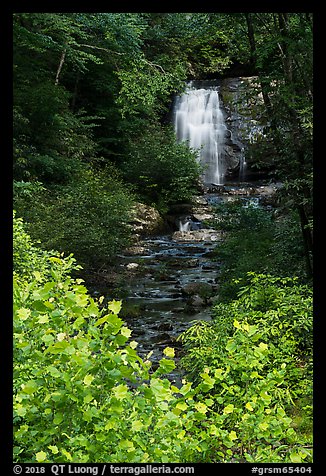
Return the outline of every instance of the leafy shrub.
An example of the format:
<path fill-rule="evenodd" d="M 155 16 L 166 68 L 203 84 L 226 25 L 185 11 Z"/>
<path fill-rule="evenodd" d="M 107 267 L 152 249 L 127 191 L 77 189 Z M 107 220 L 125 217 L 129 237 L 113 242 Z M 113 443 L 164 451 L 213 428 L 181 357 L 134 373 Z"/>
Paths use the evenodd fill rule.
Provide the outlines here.
<path fill-rule="evenodd" d="M 44 248 L 49 249 L 55 248 L 66 253 L 73 253 L 83 266 L 90 267 L 101 265 L 105 263 L 129 242 L 130 229 L 128 225 L 129 215 L 133 202 L 131 194 L 121 182 L 116 178 L 111 170 L 94 173 L 86 169 L 79 181 L 65 186 L 45 189 L 28 197 L 20 192 L 16 193 L 15 202 L 17 213 L 25 219 L 28 224 L 28 230 L 35 239 L 40 239 Z"/>
<path fill-rule="evenodd" d="M 279 363 L 285 362 L 286 358 L 296 363 L 298 359 L 310 359 L 312 350 L 312 291 L 307 285 L 298 285 L 298 278 L 280 278 L 269 275 L 257 274 L 250 272 L 243 282 L 250 282 L 239 289 L 238 298 L 228 303 L 218 303 L 212 309 L 213 321 L 204 323 L 200 321 L 186 331 L 178 338 L 184 342 L 188 352 L 187 356 L 183 359 L 183 363 L 193 376 L 211 363 L 217 365 L 224 352 L 227 340 L 234 334 L 234 321 L 244 321 L 251 325 L 257 326 L 273 348 L 273 357 Z"/>
<path fill-rule="evenodd" d="M 259 446 L 263 440 L 274 445 L 276 462 L 284 449 L 280 443 L 284 436 L 294 434 L 294 430 L 285 412 L 290 412 L 302 398 L 311 404 L 299 410 L 304 413 L 308 412 L 307 420 L 311 421 L 310 411 L 312 399 L 312 304 L 311 289 L 307 286 L 299 285 L 296 278 L 278 278 L 267 275 L 259 275 L 249 272 L 249 284 L 242 287 L 237 299 L 229 303 L 219 303 L 213 309 L 214 322 L 208 323 L 198 322 L 179 337 L 186 347 L 186 356 L 181 360 L 184 366 L 194 380 L 199 382 L 203 372 L 207 374 L 216 402 L 221 406 L 230 405 L 234 416 L 233 427 L 239 429 L 243 448 L 240 453 L 247 451 L 246 461 L 260 461 L 258 455 L 266 454 L 265 449 Z M 280 416 L 280 427 L 275 426 Z M 257 452 L 254 460 L 251 451 Z M 255 429 L 250 432 L 248 425 Z"/>
<path fill-rule="evenodd" d="M 44 251 L 34 245 L 29 235 L 26 233 L 22 218 L 16 218 L 16 213 L 14 210 L 13 215 L 13 241 L 14 245 L 13 252 L 13 268 L 15 280 L 27 282 L 36 278 L 39 282 L 43 282 L 51 278 L 51 264 L 54 259 L 59 259 L 59 252 L 55 251 Z M 61 270 L 62 276 L 64 276 L 71 272 L 80 268 L 76 263 L 72 256 L 68 256 L 62 262 Z"/>
<path fill-rule="evenodd" d="M 258 374 L 268 360 L 267 344 L 259 343 L 258 328 L 245 324 L 239 324 L 234 336 L 238 336 L 242 358 L 240 368 L 236 358 L 234 341 L 230 340 L 226 349 L 229 354 L 229 363 L 212 371 L 205 368 L 201 374 L 201 382 L 195 388 L 185 380 L 181 388 L 174 387 L 165 376 L 174 369 L 174 349 L 166 348 L 158 367 L 153 373 L 150 361 L 141 359 L 136 352 L 137 342 L 129 340 L 131 332 L 118 315 L 121 307 L 121 301 L 113 301 L 101 308 L 103 297 L 96 301 L 90 297 L 80 279 L 72 279 L 66 271 L 74 267 L 73 261 L 39 251 L 46 261 L 52 277 L 45 282 L 40 272 L 28 281 L 14 280 L 14 460 L 21 462 L 134 462 L 180 462 L 267 461 L 298 462 L 310 460 L 308 451 L 300 446 L 295 431 L 289 427 L 291 420 L 280 405 L 276 406 L 270 396 L 283 378 L 284 368 L 273 370 L 267 382 L 261 380 Z M 234 377 L 248 363 L 256 383 L 240 402 L 238 397 L 239 386 Z M 256 335 L 253 355 L 248 347 L 249 336 Z M 243 382 L 250 377 L 243 371 L 240 376 Z M 210 392 L 216 386 L 220 386 L 221 393 Z"/>
<path fill-rule="evenodd" d="M 175 135 L 170 127 L 160 128 L 152 126 L 140 136 L 130 141 L 129 152 L 122 166 L 123 171 L 127 180 L 135 186 L 136 190 L 147 203 L 152 204 L 156 204 L 161 211 L 165 211 L 171 203 L 189 201 L 195 192 L 199 177 L 199 166 L 196 161 L 195 154 L 184 144 L 180 144 L 176 142 Z"/>
<path fill-rule="evenodd" d="M 297 215 L 290 214 L 275 218 L 273 212 L 264 208 L 251 205 L 244 206 L 240 200 L 218 206 L 219 220 L 214 226 L 227 232 L 223 241 L 216 249 L 216 259 L 222 260 L 220 280 L 219 300 L 224 301 L 230 301 L 236 298 L 239 288 L 239 283 L 236 278 L 252 271 L 258 273 L 272 273 L 278 276 L 298 276 L 304 280 L 305 274 L 305 264 L 302 237 Z"/>
<path fill-rule="evenodd" d="M 78 173 L 83 165 L 82 161 L 86 158 L 93 157 L 96 150 L 96 145 L 92 137 L 92 132 L 96 125 L 93 120 L 100 118 L 86 115 L 84 110 L 74 113 L 69 108 L 70 93 L 60 85 L 55 85 L 52 79 L 46 78 L 41 81 L 33 81 L 29 85 L 24 78 L 22 86 L 15 89 L 15 102 L 13 120 L 15 141 L 14 146 L 14 178 L 20 180 L 40 180 L 47 183 L 66 183 L 72 180 Z"/>

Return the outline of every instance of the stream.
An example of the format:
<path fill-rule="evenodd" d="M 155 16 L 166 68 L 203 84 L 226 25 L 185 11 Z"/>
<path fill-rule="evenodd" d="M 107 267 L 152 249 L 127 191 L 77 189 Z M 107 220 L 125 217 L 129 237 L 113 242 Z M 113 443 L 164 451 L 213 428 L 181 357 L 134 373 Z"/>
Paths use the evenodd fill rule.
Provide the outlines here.
<path fill-rule="evenodd" d="M 221 264 L 213 256 L 213 251 L 222 239 L 221 232 L 208 227 L 200 218 L 214 218 L 214 205 L 223 202 L 241 199 L 244 207 L 250 203 L 254 206 L 259 206 L 261 199 L 274 191 L 273 186 L 246 183 L 225 185 L 219 193 L 207 193 L 197 198 L 197 206 L 190 217 L 186 227 L 184 217 L 180 217 L 180 228 L 188 231 L 177 231 L 167 234 L 143 238 L 134 249 L 133 253 L 126 253 L 119 256 L 119 266 L 121 270 L 129 270 L 128 278 L 124 283 L 124 295 L 121 316 L 132 331 L 131 339 L 138 343 L 137 352 L 143 359 L 152 351 L 150 358 L 154 371 L 163 355 L 163 349 L 168 346 L 175 348 L 176 364 L 182 354 L 182 345 L 177 339 L 178 335 L 190 327 L 194 320 L 211 320 L 211 308 L 218 293 L 219 272 Z M 175 385 L 180 384 L 184 372 L 177 365 L 176 369 L 167 376 Z"/>

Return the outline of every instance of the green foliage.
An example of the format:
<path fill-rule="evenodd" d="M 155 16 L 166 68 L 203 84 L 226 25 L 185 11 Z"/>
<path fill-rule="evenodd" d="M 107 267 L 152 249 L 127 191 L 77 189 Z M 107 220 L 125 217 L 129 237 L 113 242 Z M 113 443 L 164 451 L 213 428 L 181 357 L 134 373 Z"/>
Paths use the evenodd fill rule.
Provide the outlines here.
<path fill-rule="evenodd" d="M 81 110 L 77 115 L 69 111 L 68 93 L 64 89 L 49 82 L 44 82 L 40 84 L 34 84 L 20 89 L 16 96 L 16 105 L 14 109 L 14 177 L 19 180 L 36 179 L 47 182 L 66 183 L 79 173 L 82 166 L 82 161 L 91 157 L 95 152 L 95 144 L 92 138 L 92 131 L 95 126 L 94 117 L 86 116 Z"/>
<path fill-rule="evenodd" d="M 97 171 L 96 175 L 90 171 L 85 170 L 82 178 L 77 182 L 54 189 L 47 189 L 40 193 L 29 198 L 18 192 L 15 197 L 15 206 L 18 214 L 24 218 L 29 224 L 28 229 L 34 239 L 39 239 L 45 249 L 57 249 L 69 253 L 73 253 L 82 265 L 91 268 L 107 262 L 122 248 L 129 243 L 130 229 L 128 223 L 130 211 L 133 203 L 132 196 L 116 176 L 114 168 L 108 168 L 104 171 Z"/>
<path fill-rule="evenodd" d="M 291 438 L 294 434 L 294 425 L 288 415 L 292 412 L 298 412 L 309 427 L 302 436 L 311 442 L 312 368 L 312 293 L 309 287 L 298 284 L 298 280 L 294 278 L 276 278 L 271 276 L 249 273 L 250 283 L 242 288 L 237 299 L 227 304 L 220 303 L 213 308 L 214 321 L 210 323 L 197 322 L 180 337 L 186 348 L 187 354 L 182 360 L 183 365 L 195 382 L 199 382 L 204 373 L 211 392 L 219 409 L 228 414 L 241 445 L 241 453 L 247 461 L 262 461 L 273 448 L 273 461 L 278 461 L 288 453 L 289 460 L 294 462 L 296 457 L 293 451 L 280 443 L 286 435 Z M 302 449 L 297 451 L 305 455 L 309 459 L 308 452 Z M 262 441 L 273 446 L 263 447 Z"/>
<path fill-rule="evenodd" d="M 283 213 L 277 216 L 270 210 L 250 203 L 246 205 L 241 201 L 235 201 L 217 206 L 218 220 L 212 225 L 226 232 L 223 241 L 215 250 L 216 259 L 222 260 L 222 265 L 220 279 L 219 300 L 226 301 L 234 299 L 239 291 L 239 282 L 235 279 L 240 276 L 245 276 L 247 272 L 254 271 L 260 273 L 268 272 L 281 276 L 298 276 L 302 279 L 306 278 L 302 237 L 297 215 L 293 213 Z"/>
<path fill-rule="evenodd" d="M 97 302 L 89 296 L 82 280 L 70 278 L 69 273 L 75 266 L 72 259 L 53 256 L 39 250 L 50 272 L 50 277 L 44 280 L 43 270 L 33 274 L 28 281 L 14 280 L 14 460 L 22 462 L 143 462 L 223 462 L 227 461 L 294 462 L 310 461 L 309 451 L 302 447 L 295 431 L 289 427 L 291 420 L 281 406 L 274 404 L 275 387 L 282 385 L 285 376 L 284 365 L 280 369 L 274 368 L 266 382 L 258 378 L 269 360 L 268 345 L 257 341 L 264 340 L 257 327 L 244 323 L 235 323 L 237 330 L 227 344 L 228 365 L 214 370 L 204 369 L 197 387 L 186 381 L 178 389 L 164 376 L 174 368 L 174 349 L 166 348 L 158 367 L 153 373 L 149 359 L 143 361 L 136 352 L 137 342 L 128 340 L 132 334 L 119 316 L 121 301 L 113 301 L 102 307 L 103 296 Z M 248 375 L 241 370 L 249 364 L 254 382 L 240 404 L 239 385 L 235 377 L 240 377 L 242 383 L 248 382 Z M 21 239 L 20 235 L 31 243 L 19 219 L 15 242 Z M 248 336 L 254 339 L 254 353 L 251 352 Z M 221 392 L 212 394 L 211 388 L 221 387 Z M 235 348 L 242 358 L 238 361 Z M 17 279 L 21 271 L 22 267 L 17 270 Z"/>
<path fill-rule="evenodd" d="M 139 137 L 132 140 L 129 146 L 129 154 L 122 166 L 125 178 L 135 185 L 136 189 L 141 196 L 148 203 L 153 203 L 162 209 L 166 208 L 169 204 L 184 201 L 189 201 L 194 193 L 199 176 L 199 167 L 196 160 L 195 155 L 185 144 L 177 144 L 174 133 L 170 127 L 164 128 L 158 128 L 152 127 Z"/>
<path fill-rule="evenodd" d="M 151 116 L 162 110 L 162 106 L 170 101 L 172 93 L 182 84 L 177 69 L 173 72 L 165 72 L 163 68 L 159 65 L 148 61 L 145 58 L 141 58 L 131 64 L 128 69 L 117 72 L 121 84 L 121 88 L 117 102 L 120 106 L 122 115 L 137 115 L 141 114 Z"/>
<path fill-rule="evenodd" d="M 13 239 L 14 243 L 13 254 L 13 267 L 14 275 L 19 276 L 19 279 L 28 281 L 33 277 L 35 273 L 46 276 L 49 270 L 47 266 L 49 254 L 44 253 L 40 249 L 33 245 L 31 238 L 25 231 L 23 224 L 23 220 L 20 218 L 16 218 L 16 213 L 14 210 L 13 217 Z M 57 252 L 56 256 L 58 256 Z"/>

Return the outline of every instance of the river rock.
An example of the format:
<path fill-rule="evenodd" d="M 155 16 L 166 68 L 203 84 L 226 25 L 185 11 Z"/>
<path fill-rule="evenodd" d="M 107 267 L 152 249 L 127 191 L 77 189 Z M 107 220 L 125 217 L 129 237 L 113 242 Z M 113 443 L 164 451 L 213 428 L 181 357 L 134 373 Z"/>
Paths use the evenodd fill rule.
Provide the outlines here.
<path fill-rule="evenodd" d="M 201 297 L 208 297 L 212 295 L 213 291 L 213 286 L 207 283 L 197 282 L 192 282 L 187 284 L 181 288 L 181 292 L 185 295 L 191 296 L 193 295 L 197 295 Z"/>
<path fill-rule="evenodd" d="M 138 263 L 132 262 L 130 264 L 129 262 L 126 266 L 126 268 L 130 271 L 134 271 L 139 268 L 140 265 Z"/>
<path fill-rule="evenodd" d="M 191 297 L 189 301 L 190 306 L 195 307 L 193 308 L 204 307 L 206 306 L 206 303 L 205 299 L 204 299 L 198 295 L 195 295 Z"/>
<path fill-rule="evenodd" d="M 153 207 L 138 202 L 133 206 L 132 213 L 132 217 L 130 223 L 130 225 L 134 233 L 137 233 L 141 235 L 152 235 L 160 233 L 164 230 L 165 226 L 163 219 L 157 210 Z"/>
<path fill-rule="evenodd" d="M 161 324 L 157 327 L 159 331 L 169 331 L 173 330 L 173 327 L 171 323 L 163 323 Z"/>
<path fill-rule="evenodd" d="M 172 238 L 174 240 L 182 242 L 216 242 L 221 240 L 221 234 L 219 231 L 212 229 L 202 229 L 200 230 L 196 230 L 183 232 L 179 231 L 173 233 Z"/>
<path fill-rule="evenodd" d="M 136 244 L 124 250 L 124 255 L 129 256 L 146 255 L 150 252 L 148 248 L 145 247 L 140 244 Z"/>

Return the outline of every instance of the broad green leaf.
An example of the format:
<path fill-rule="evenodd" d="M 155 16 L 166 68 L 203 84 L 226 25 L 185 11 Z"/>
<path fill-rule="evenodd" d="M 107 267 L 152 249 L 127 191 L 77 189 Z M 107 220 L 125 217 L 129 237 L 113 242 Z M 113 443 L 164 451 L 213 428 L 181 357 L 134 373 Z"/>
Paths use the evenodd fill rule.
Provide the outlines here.
<path fill-rule="evenodd" d="M 64 340 L 60 342 L 57 342 L 47 348 L 44 352 L 45 353 L 58 354 L 62 353 L 70 355 L 71 354 L 75 352 L 75 350 L 73 346 L 69 344 L 70 343 L 65 340 Z"/>
<path fill-rule="evenodd" d="M 181 403 L 177 403 L 176 408 L 177 408 L 183 411 L 186 410 L 187 410 L 188 406 L 185 402 L 179 402 Z"/>
<path fill-rule="evenodd" d="M 144 426 L 142 422 L 140 420 L 136 420 L 132 422 L 132 430 L 137 432 L 138 431 L 142 430 Z"/>
<path fill-rule="evenodd" d="M 59 450 L 58 450 L 57 446 L 49 445 L 48 447 L 52 452 L 54 454 L 58 454 Z"/>
<path fill-rule="evenodd" d="M 223 413 L 228 414 L 233 412 L 234 410 L 234 405 L 232 404 L 227 405 L 225 408 L 224 406 Z"/>
<path fill-rule="evenodd" d="M 22 417 L 26 416 L 27 408 L 22 405 L 23 404 L 18 403 L 15 408 L 15 410 L 17 414 L 18 415 Z"/>
<path fill-rule="evenodd" d="M 36 381 L 32 380 L 31 380 L 24 384 L 22 384 L 22 391 L 25 393 L 30 395 L 34 393 L 38 390 L 39 386 Z"/>
<path fill-rule="evenodd" d="M 260 343 L 259 346 L 259 348 L 263 351 L 267 350 L 268 348 L 268 344 L 264 343 Z"/>
<path fill-rule="evenodd" d="M 238 329 L 242 328 L 241 327 L 241 326 L 238 320 L 234 319 L 233 323 L 234 327 L 236 327 Z"/>
<path fill-rule="evenodd" d="M 106 315 L 101 318 L 96 321 L 95 326 L 97 326 L 97 327 L 101 325 L 106 322 L 107 322 L 107 321 L 109 317 L 109 315 Z"/>
<path fill-rule="evenodd" d="M 198 412 L 205 414 L 206 413 L 208 409 L 206 405 L 200 402 L 199 402 L 194 405 L 194 406 Z"/>
<path fill-rule="evenodd" d="M 110 328 L 112 328 L 109 330 L 113 333 L 111 334 L 117 334 L 122 326 L 123 326 L 123 320 L 118 317 L 114 314 L 109 314 L 108 316 L 107 323 Z"/>
<path fill-rule="evenodd" d="M 108 304 L 108 309 L 114 313 L 115 314 L 119 314 L 120 311 L 122 306 L 122 301 L 118 301 L 114 300 Z"/>
<path fill-rule="evenodd" d="M 116 427 L 118 423 L 116 420 L 110 420 L 106 423 L 105 427 L 105 431 L 106 429 L 107 431 Z"/>
<path fill-rule="evenodd" d="M 40 463 L 40 462 L 44 462 L 47 458 L 47 453 L 43 452 L 45 451 L 41 451 L 37 453 L 36 454 L 36 461 Z"/>
<path fill-rule="evenodd" d="M 48 365 L 47 370 L 52 376 L 56 378 L 56 377 L 60 377 L 61 376 L 61 372 L 55 367 L 53 366 L 49 366 Z"/>
<path fill-rule="evenodd" d="M 115 397 L 119 400 L 121 400 L 127 397 L 128 395 L 128 389 L 127 385 L 122 384 L 113 388 L 112 391 Z"/>
<path fill-rule="evenodd" d="M 222 369 L 216 369 L 214 373 L 215 378 L 222 380 L 224 378 L 223 376 L 224 370 Z"/>
<path fill-rule="evenodd" d="M 59 342 L 61 342 L 67 337 L 66 333 L 58 333 L 56 337 Z"/>
<path fill-rule="evenodd" d="M 229 340 L 226 346 L 226 350 L 231 352 L 235 350 L 236 350 L 237 346 L 237 344 L 235 340 L 233 339 L 229 339 Z"/>
<path fill-rule="evenodd" d="M 64 456 L 70 461 L 72 461 L 73 458 L 72 457 L 70 453 L 64 449 L 62 447 L 61 451 Z"/>
<path fill-rule="evenodd" d="M 170 347 L 166 347 L 163 351 L 164 355 L 167 355 L 165 356 L 173 358 L 175 355 L 175 349 Z"/>
<path fill-rule="evenodd" d="M 23 321 L 27 320 L 31 315 L 31 310 L 26 308 L 22 308 L 17 311 L 17 313 L 19 318 Z"/>
<path fill-rule="evenodd" d="M 90 386 L 93 381 L 95 377 L 92 375 L 86 375 L 83 380 L 83 381 L 85 385 L 86 386 Z"/>
<path fill-rule="evenodd" d="M 94 398 L 92 394 L 88 393 L 84 398 L 84 403 L 86 404 L 91 402 Z"/>
<path fill-rule="evenodd" d="M 268 424 L 266 422 L 262 422 L 258 424 L 258 426 L 261 430 L 266 431 L 268 428 Z"/>
<path fill-rule="evenodd" d="M 40 324 L 43 324 L 48 323 L 49 319 L 49 316 L 45 314 L 45 315 L 40 316 L 38 320 L 39 325 Z"/>
<path fill-rule="evenodd" d="M 173 360 L 165 359 L 167 358 L 163 358 L 160 360 L 159 367 L 156 372 L 159 373 L 168 373 L 175 369 L 175 363 Z"/>
<path fill-rule="evenodd" d="M 122 328 L 121 326 L 120 332 L 122 335 L 128 338 L 131 336 L 132 332 L 130 329 L 124 326 Z"/>
<path fill-rule="evenodd" d="M 63 420 L 64 419 L 64 415 L 61 413 L 57 413 L 54 418 L 53 421 L 54 424 L 56 425 L 60 425 L 60 424 Z"/>
<path fill-rule="evenodd" d="M 121 441 L 120 439 L 119 446 L 120 448 L 126 450 L 128 452 L 130 452 L 134 450 L 135 448 L 133 442 L 129 440 L 123 439 Z"/>
<path fill-rule="evenodd" d="M 238 439 L 236 432 L 232 430 L 229 434 L 229 436 L 228 434 L 230 440 L 233 441 L 237 439 Z"/>
<path fill-rule="evenodd" d="M 51 261 L 55 263 L 62 264 L 62 260 L 60 258 L 56 257 L 51 257 L 50 256 L 49 261 Z"/>
<path fill-rule="evenodd" d="M 300 454 L 293 452 L 291 452 L 290 455 L 290 459 L 292 463 L 301 463 L 302 461 L 302 453 L 298 453 Z"/>

